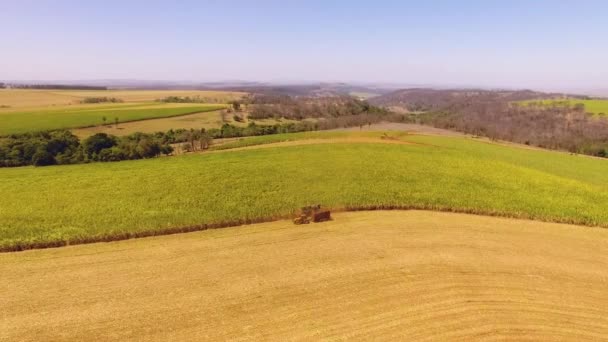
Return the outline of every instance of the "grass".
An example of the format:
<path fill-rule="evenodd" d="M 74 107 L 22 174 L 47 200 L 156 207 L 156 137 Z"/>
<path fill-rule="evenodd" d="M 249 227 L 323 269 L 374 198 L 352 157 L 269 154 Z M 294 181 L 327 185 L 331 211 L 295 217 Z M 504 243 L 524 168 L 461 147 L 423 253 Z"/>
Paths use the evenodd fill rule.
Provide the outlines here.
<path fill-rule="evenodd" d="M 227 142 L 214 145 L 211 146 L 210 150 L 225 150 L 246 147 L 285 142 L 292 142 L 304 140 L 323 139 L 331 139 L 352 137 L 354 134 L 347 132 L 334 132 L 330 133 L 319 131 L 314 132 L 307 132 L 295 133 L 277 134 L 260 136 L 248 137 L 233 139 Z M 378 137 L 377 131 L 372 133 L 364 133 L 356 134 L 356 136 L 365 136 Z"/>
<path fill-rule="evenodd" d="M 131 104 L 127 103 L 118 105 L 96 105 L 69 107 L 63 107 L 59 109 L 49 109 L 29 111 L 18 111 L 0 112 L 0 135 L 46 130 L 77 128 L 99 125 L 103 123 L 102 118 L 106 116 L 108 125 L 114 122 L 114 118 L 118 117 L 120 122 L 128 122 L 153 118 L 170 117 L 201 112 L 214 111 L 225 107 L 223 105 L 207 104 L 177 104 L 151 103 Z"/>
<path fill-rule="evenodd" d="M 598 115 L 604 115 L 608 114 L 608 100 L 604 99 L 594 99 L 590 100 L 574 99 L 561 99 L 559 100 L 544 100 L 524 101 L 521 103 L 541 102 L 545 105 L 551 105 L 553 104 L 560 105 L 568 104 L 569 106 L 573 106 L 580 103 L 584 104 L 586 112 Z"/>
<path fill-rule="evenodd" d="M 290 215 L 301 206 L 318 202 L 334 208 L 367 208 L 390 207 L 457 211 L 591 225 L 608 226 L 608 212 L 604 209 L 608 200 L 608 185 L 607 161 L 555 152 L 522 149 L 459 138 L 420 136 L 404 136 L 411 144 L 342 143 L 294 146 L 202 154 L 147 160 L 36 168 L 31 167 L 0 169 L 0 249 L 27 248 L 200 229 L 202 224 L 221 224 L 265 220 Z M 330 133 L 300 134 L 303 139 L 313 136 L 344 137 L 348 132 Z"/>
<path fill-rule="evenodd" d="M 0 341 L 18 341 L 95 340 L 146 341 L 252 340 L 291 341 L 330 340 L 407 340 L 466 341 L 487 340 L 571 341 L 602 340 L 608 335 L 608 292 L 604 289 L 608 274 L 608 230 L 460 214 L 413 211 L 334 213 L 334 221 L 295 227 L 289 220 L 195 233 L 0 255 L 0 308 Z"/>

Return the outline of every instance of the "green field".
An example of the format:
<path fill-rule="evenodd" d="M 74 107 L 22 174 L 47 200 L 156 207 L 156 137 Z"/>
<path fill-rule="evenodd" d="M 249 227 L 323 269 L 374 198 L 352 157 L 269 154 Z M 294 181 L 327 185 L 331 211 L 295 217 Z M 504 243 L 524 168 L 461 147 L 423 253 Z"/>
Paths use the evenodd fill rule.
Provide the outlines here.
<path fill-rule="evenodd" d="M 594 225 L 608 226 L 608 185 L 607 161 L 555 152 L 532 150 L 496 145 L 470 139 L 405 135 L 401 137 L 412 144 L 387 144 L 377 137 L 377 143 L 347 143 L 339 139 L 360 137 L 359 133 L 329 133 L 295 134 L 290 137 L 335 139 L 335 143 L 285 146 L 238 151 L 229 151 L 145 160 L 36 168 L 30 167 L 0 169 L 0 249 L 41 245 L 72 243 L 167 230 L 193 225 L 246 220 L 268 219 L 289 215 L 302 205 L 321 203 L 333 208 L 380 206 L 448 210 Z"/>
<path fill-rule="evenodd" d="M 572 107 L 579 103 L 584 104 L 586 112 L 598 115 L 608 115 L 608 100 L 602 99 L 583 100 L 581 99 L 560 99 L 558 100 L 543 100 L 523 101 L 522 103 L 526 104 L 533 102 L 541 102 L 545 105 L 553 105 L 551 104 L 562 105 L 567 104 Z"/>
<path fill-rule="evenodd" d="M 37 131 L 85 127 L 103 124 L 102 118 L 106 116 L 108 125 L 114 122 L 114 118 L 118 118 L 120 122 L 125 122 L 156 118 L 168 117 L 217 110 L 225 107 L 223 105 L 209 104 L 178 104 L 156 103 L 126 103 L 124 104 L 110 104 L 79 106 L 63 106 L 59 108 L 31 110 L 16 110 L 0 111 L 0 135 Z"/>

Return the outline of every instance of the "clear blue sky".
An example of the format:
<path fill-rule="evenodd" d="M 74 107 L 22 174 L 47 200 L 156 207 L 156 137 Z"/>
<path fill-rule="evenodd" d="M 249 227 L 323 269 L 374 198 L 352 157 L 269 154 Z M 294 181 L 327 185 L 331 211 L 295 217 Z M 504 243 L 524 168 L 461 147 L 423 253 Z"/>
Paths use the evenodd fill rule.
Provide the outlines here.
<path fill-rule="evenodd" d="M 591 86 L 608 88 L 608 1 L 358 1 L 288 1 L 230 1 L 62 1 L 0 0 L 0 79 L 152 79 L 179 80 L 338 81 L 537 87 Z"/>

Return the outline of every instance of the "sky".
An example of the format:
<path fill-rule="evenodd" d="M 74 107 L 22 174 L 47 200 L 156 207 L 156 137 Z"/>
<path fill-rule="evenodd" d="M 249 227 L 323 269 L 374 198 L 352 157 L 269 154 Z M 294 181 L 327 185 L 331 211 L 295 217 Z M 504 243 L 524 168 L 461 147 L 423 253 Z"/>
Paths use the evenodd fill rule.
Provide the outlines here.
<path fill-rule="evenodd" d="M 517 1 L 421 1 L 259 0 L 187 1 L 123 1 L 0 0 L 0 80 L 63 80 L 120 79 L 199 81 L 241 80 L 275 82 L 326 81 L 436 85 L 463 85 L 497 87 L 556 88 L 596 87 L 608 89 L 608 1 Z"/>

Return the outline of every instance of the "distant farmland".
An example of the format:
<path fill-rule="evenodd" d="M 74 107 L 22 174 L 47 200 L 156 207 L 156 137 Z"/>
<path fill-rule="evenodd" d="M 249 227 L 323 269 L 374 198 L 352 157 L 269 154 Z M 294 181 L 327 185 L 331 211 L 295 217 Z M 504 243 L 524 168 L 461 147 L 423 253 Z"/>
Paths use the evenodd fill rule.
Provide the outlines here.
<path fill-rule="evenodd" d="M 316 132 L 256 138 L 249 144 L 246 139 L 231 146 L 238 147 L 292 140 L 290 144 L 260 149 L 216 152 L 147 160 L 60 166 L 0 169 L 0 205 L 0 247 L 5 250 L 72 243 L 201 229 L 203 224 L 231 224 L 287 217 L 304 205 L 321 203 L 335 209 L 354 208 L 413 208 L 486 214 L 608 227 L 608 186 L 607 161 L 562 153 L 502 146 L 468 139 L 409 135 L 399 135 L 387 140 L 380 137 L 382 133 L 320 133 Z M 310 140 L 306 145 L 295 144 L 300 140 Z"/>
<path fill-rule="evenodd" d="M 210 104 L 178 104 L 156 103 L 144 103 L 140 104 L 114 104 L 70 106 L 66 106 L 59 109 L 43 109 L 28 111 L 0 111 L 0 135 L 47 130 L 87 127 L 105 124 L 113 124 L 116 117 L 121 122 L 127 122 L 155 118 L 169 117 L 216 110 L 224 108 L 224 105 Z M 105 117 L 106 121 L 101 120 Z"/>
<path fill-rule="evenodd" d="M 197 97 L 208 100 L 215 103 L 226 103 L 240 98 L 246 94 L 241 92 L 211 91 L 181 90 L 69 90 L 51 90 L 19 89 L 0 89 L 0 106 L 16 109 L 39 109 L 47 107 L 73 105 L 77 104 L 86 97 L 111 97 L 118 98 L 128 103 L 136 103 L 149 102 L 169 96 L 187 97 Z"/>
<path fill-rule="evenodd" d="M 543 100 L 523 101 L 522 103 L 526 104 L 535 102 L 539 102 L 545 105 L 556 105 L 558 106 L 563 105 L 567 105 L 572 107 L 578 104 L 584 104 L 586 112 L 598 115 L 608 115 L 608 99 L 593 99 L 589 100 L 577 99 L 560 99 L 558 100 Z"/>
<path fill-rule="evenodd" d="M 0 89 L 0 135 L 46 130 L 79 128 L 114 124 L 115 117 L 121 123 L 149 119 L 174 117 L 189 114 L 212 111 L 224 108 L 228 102 L 242 98 L 246 94 L 241 92 L 211 91 L 151 90 L 47 90 L 25 89 Z M 170 96 L 183 98 L 189 97 L 198 103 L 165 103 L 156 101 Z M 82 100 L 91 98 L 109 98 L 117 100 L 121 103 L 82 104 Z M 156 125 L 162 131 L 166 130 L 161 122 Z"/>

